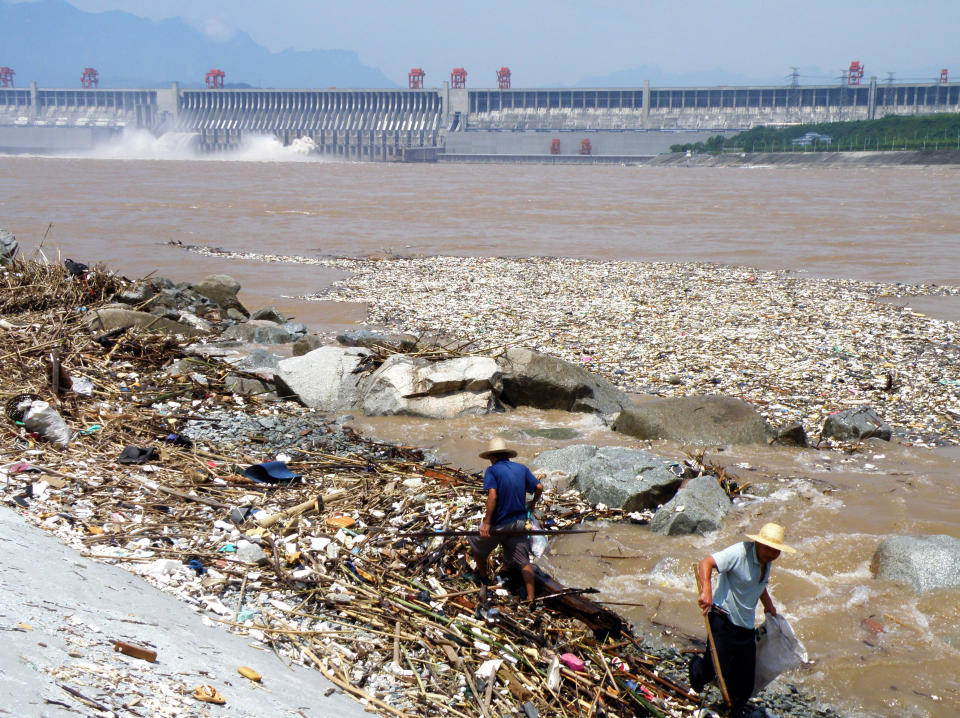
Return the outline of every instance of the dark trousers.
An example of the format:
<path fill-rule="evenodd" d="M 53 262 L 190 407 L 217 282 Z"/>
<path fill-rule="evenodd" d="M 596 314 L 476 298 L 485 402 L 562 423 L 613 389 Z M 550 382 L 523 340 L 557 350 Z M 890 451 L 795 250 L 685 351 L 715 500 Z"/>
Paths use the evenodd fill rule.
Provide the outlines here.
<path fill-rule="evenodd" d="M 720 666 L 732 706 L 730 715 L 734 715 L 745 706 L 753 691 L 756 659 L 756 630 L 744 628 L 733 623 L 727 615 L 714 607 L 709 614 L 710 625 L 717 649 Z M 703 656 L 695 656 L 690 665 L 690 676 L 692 683 L 705 684 L 716 678 L 709 647 Z"/>

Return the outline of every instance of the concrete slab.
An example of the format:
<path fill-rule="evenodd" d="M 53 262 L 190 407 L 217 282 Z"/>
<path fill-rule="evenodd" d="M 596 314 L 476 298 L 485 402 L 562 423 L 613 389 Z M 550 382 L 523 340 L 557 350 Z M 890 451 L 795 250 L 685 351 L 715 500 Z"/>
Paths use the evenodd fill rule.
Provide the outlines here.
<path fill-rule="evenodd" d="M 188 606 L 119 567 L 90 560 L 24 520 L 13 510 L 0 506 L 0 629 L 4 649 L 0 653 L 0 714 L 22 717 L 47 716 L 110 715 L 62 689 L 63 684 L 120 715 L 155 716 L 279 716 L 358 718 L 370 716 L 361 705 L 338 690 L 326 695 L 333 686 L 314 670 L 285 663 L 271 651 L 262 649 L 243 637 L 209 625 Z M 116 639 L 148 646 L 157 651 L 157 662 L 150 663 L 113 651 Z M 226 699 L 226 705 L 203 704 L 192 697 L 193 688 L 202 684 L 212 684 Z M 263 675 L 262 685 L 254 683 L 236 673 L 240 665 L 250 666 Z"/>

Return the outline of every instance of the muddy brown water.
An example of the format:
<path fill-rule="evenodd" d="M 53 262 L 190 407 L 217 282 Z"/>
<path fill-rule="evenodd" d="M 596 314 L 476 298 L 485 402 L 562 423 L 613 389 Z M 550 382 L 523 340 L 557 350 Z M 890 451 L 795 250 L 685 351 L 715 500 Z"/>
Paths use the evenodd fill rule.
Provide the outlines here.
<path fill-rule="evenodd" d="M 315 292 L 343 275 L 326 269 L 195 256 L 166 243 L 172 241 L 279 254 L 361 255 L 375 253 L 566 256 L 630 260 L 704 261 L 793 270 L 807 275 L 959 285 L 960 172 L 954 167 L 787 169 L 522 166 L 418 166 L 317 162 L 156 161 L 129 159 L 0 157 L 0 226 L 13 230 L 29 254 L 52 223 L 42 248 L 47 256 L 106 262 L 132 278 L 152 272 L 191 282 L 216 271 L 231 274 L 243 283 L 242 298 L 251 308 L 271 303 L 316 328 L 339 329 L 363 322 L 363 305 L 298 302 L 290 297 Z M 960 448 L 927 449 L 877 441 L 852 454 L 806 449 L 739 448 L 708 452 L 708 458 L 772 494 L 737 509 L 717 536 L 661 538 L 636 525 L 604 525 L 596 536 L 556 539 L 544 563 L 566 584 L 597 587 L 603 600 L 643 604 L 620 608 L 640 629 L 699 635 L 703 626 L 696 609 L 691 563 L 771 519 L 786 524 L 801 553 L 779 559 L 772 574 L 772 595 L 805 643 L 813 663 L 794 676 L 801 685 L 854 714 L 885 715 L 960 715 L 960 590 L 921 594 L 872 580 L 869 562 L 880 539 L 891 534 L 945 533 L 960 538 Z M 585 416 L 525 410 L 445 422 L 395 417 L 356 419 L 357 427 L 388 440 L 432 448 L 447 460 L 475 471 L 484 465 L 475 455 L 492 434 L 503 433 L 527 460 L 544 449 L 575 443 L 637 445 Z M 933 316 L 960 320 L 957 298 L 896 300 Z M 571 439 L 539 439 L 531 430 L 568 428 Z M 689 447 L 659 443 L 652 450 L 681 459 Z"/>

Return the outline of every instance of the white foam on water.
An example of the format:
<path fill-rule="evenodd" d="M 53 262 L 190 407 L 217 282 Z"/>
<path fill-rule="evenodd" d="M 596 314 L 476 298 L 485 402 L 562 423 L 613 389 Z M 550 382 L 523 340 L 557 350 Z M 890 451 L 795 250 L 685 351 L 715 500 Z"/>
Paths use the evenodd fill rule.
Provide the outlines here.
<path fill-rule="evenodd" d="M 214 153 L 204 153 L 197 150 L 198 135 L 186 132 L 168 132 L 158 137 L 145 130 L 126 130 L 121 135 L 100 144 L 88 151 L 69 154 L 74 158 L 129 160 L 141 160 L 275 162 L 326 162 L 331 161 L 316 153 L 316 145 L 311 138 L 297 138 L 286 147 L 273 135 L 249 135 L 244 137 L 240 146 L 236 150 Z"/>

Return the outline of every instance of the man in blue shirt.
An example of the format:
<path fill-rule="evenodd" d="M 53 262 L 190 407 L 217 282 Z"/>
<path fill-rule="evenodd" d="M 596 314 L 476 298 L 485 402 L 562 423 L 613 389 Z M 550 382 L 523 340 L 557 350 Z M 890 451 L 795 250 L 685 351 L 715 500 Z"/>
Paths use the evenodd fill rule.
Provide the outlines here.
<path fill-rule="evenodd" d="M 480 536 L 470 537 L 469 541 L 474 558 L 477 564 L 477 575 L 484 585 L 489 582 L 487 559 L 495 547 L 502 544 L 505 564 L 519 566 L 525 585 L 528 604 L 532 605 L 535 595 L 534 571 L 529 559 L 530 549 L 528 537 L 523 533 L 528 513 L 532 511 L 541 495 L 543 487 L 526 466 L 509 460 L 518 453 L 508 448 L 502 438 L 493 438 L 486 451 L 479 453 L 480 458 L 489 459 L 491 465 L 485 471 L 483 488 L 486 493 L 485 514 L 479 530 Z M 506 535 L 496 536 L 501 532 L 519 532 Z M 528 493 L 534 495 L 528 504 L 526 497 Z"/>
<path fill-rule="evenodd" d="M 767 614 L 776 615 L 777 611 L 767 590 L 770 565 L 784 551 L 795 553 L 795 549 L 784 543 L 784 528 L 777 524 L 768 522 L 757 535 L 746 534 L 749 541 L 740 542 L 703 559 L 697 567 L 701 585 L 698 603 L 704 615 L 708 616 L 721 670 L 731 704 L 731 716 L 740 716 L 753 692 L 756 658 L 755 611 L 759 600 Z M 700 693 L 705 684 L 715 678 L 715 671 L 708 647 L 708 655 L 695 657 L 688 666 L 691 688 Z M 716 591 L 712 590 L 711 579 L 714 570 L 719 571 Z"/>

